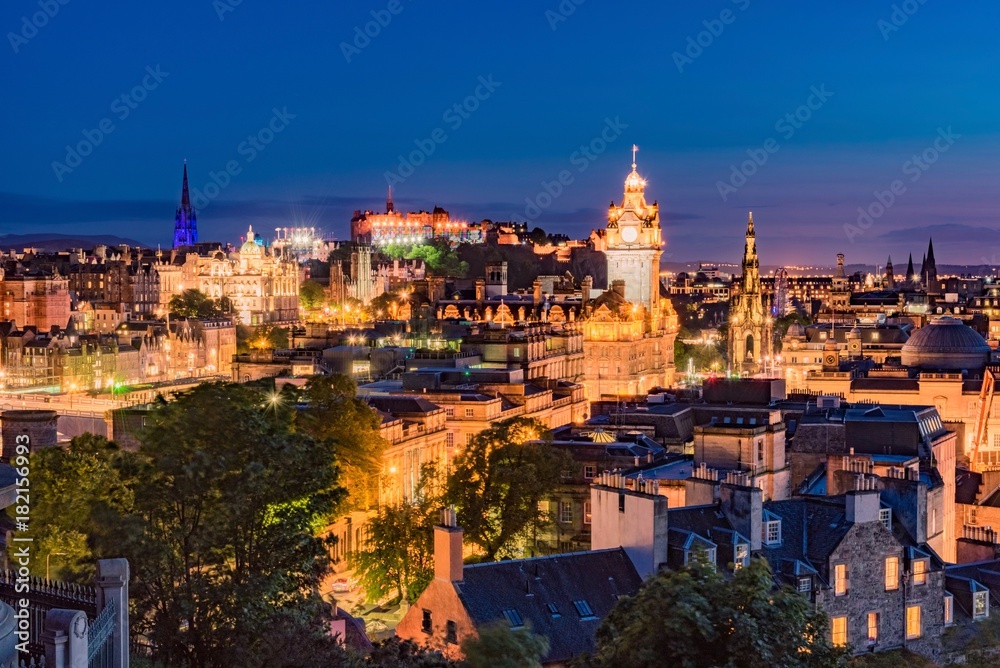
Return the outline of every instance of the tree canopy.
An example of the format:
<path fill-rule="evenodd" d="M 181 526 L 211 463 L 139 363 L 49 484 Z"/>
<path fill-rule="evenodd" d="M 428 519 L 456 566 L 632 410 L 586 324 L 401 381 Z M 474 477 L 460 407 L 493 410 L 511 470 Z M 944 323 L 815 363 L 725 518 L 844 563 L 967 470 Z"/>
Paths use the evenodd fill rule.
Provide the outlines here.
<path fill-rule="evenodd" d="M 469 637 L 464 640 L 461 647 L 466 658 L 465 663 L 466 668 L 542 668 L 541 659 L 549 650 L 549 638 L 532 633 L 530 628 L 512 629 L 508 623 L 500 621 L 477 629 L 478 637 Z"/>
<path fill-rule="evenodd" d="M 104 508 L 101 517 L 103 552 L 129 558 L 135 578 L 132 597 L 135 604 L 134 630 L 147 634 L 156 647 L 157 658 L 171 665 L 208 666 L 256 666 L 265 646 L 280 641 L 276 633 L 324 642 L 324 605 L 315 592 L 330 566 L 329 545 L 320 534 L 344 493 L 338 484 L 332 439 L 316 439 L 294 428 L 294 410 L 255 386 L 218 383 L 198 386 L 155 408 L 142 435 L 138 463 L 127 482 L 135 497 L 131 509 Z"/>
<path fill-rule="evenodd" d="M 168 308 L 171 314 L 176 317 L 207 318 L 216 318 L 225 317 L 233 313 L 234 309 L 232 302 L 229 298 L 224 296 L 214 300 L 197 289 L 188 289 L 177 295 L 173 296 L 168 303 Z"/>
<path fill-rule="evenodd" d="M 299 301 L 301 306 L 308 311 L 315 311 L 323 308 L 326 301 L 326 290 L 321 284 L 313 280 L 307 280 L 300 283 L 299 294 Z"/>
<path fill-rule="evenodd" d="M 485 559 L 491 561 L 502 556 L 516 556 L 530 529 L 540 525 L 548 519 L 538 504 L 559 483 L 563 471 L 572 466 L 567 454 L 551 446 L 551 437 L 546 427 L 538 421 L 530 418 L 513 418 L 492 425 L 475 436 L 453 461 L 447 487 L 447 501 L 457 506 L 459 523 L 464 529 L 466 539 L 481 549 Z"/>
<path fill-rule="evenodd" d="M 846 664 L 846 650 L 831 645 L 826 614 L 815 610 L 806 598 L 787 586 L 775 591 L 767 561 L 755 558 L 748 567 L 738 570 L 733 578 L 728 579 L 708 564 L 698 562 L 686 570 L 661 572 L 647 581 L 635 596 L 620 600 L 597 630 L 595 655 L 581 659 L 580 665 L 586 668 L 658 668 L 662 666 L 680 666 L 684 668 L 756 668 L 762 666 L 780 666 L 790 668 L 838 668 Z"/>

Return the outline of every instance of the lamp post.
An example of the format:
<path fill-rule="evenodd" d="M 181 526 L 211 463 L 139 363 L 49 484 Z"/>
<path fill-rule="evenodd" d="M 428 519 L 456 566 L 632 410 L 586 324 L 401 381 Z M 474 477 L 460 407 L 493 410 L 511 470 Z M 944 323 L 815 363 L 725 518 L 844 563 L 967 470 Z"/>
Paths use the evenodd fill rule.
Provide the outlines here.
<path fill-rule="evenodd" d="M 66 553 L 62 552 L 51 552 L 46 555 L 46 580 L 50 580 L 50 559 L 52 555 L 61 556 L 66 556 Z"/>

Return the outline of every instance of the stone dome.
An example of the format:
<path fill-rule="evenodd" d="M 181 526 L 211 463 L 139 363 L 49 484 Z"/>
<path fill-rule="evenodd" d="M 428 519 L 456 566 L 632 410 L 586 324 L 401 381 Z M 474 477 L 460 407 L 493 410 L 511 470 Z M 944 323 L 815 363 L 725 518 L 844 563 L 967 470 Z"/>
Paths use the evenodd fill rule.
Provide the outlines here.
<path fill-rule="evenodd" d="M 805 329 L 802 324 L 798 322 L 794 322 L 789 325 L 787 330 L 786 335 L 790 337 L 805 337 L 806 333 Z"/>
<path fill-rule="evenodd" d="M 990 360 L 991 348 L 980 334 L 956 318 L 945 316 L 936 319 L 912 334 L 902 348 L 902 365 L 927 370 L 956 371 L 983 368 Z"/>

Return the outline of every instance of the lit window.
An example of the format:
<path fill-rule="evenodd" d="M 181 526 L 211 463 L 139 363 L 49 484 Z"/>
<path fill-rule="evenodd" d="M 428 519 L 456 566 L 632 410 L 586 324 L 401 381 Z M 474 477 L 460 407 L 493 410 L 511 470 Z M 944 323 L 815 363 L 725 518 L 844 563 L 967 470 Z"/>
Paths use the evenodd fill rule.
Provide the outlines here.
<path fill-rule="evenodd" d="M 832 618 L 832 641 L 835 646 L 843 646 L 847 645 L 847 617 L 842 616 Z"/>
<path fill-rule="evenodd" d="M 898 588 L 899 578 L 899 574 L 898 570 L 899 566 L 899 558 L 894 556 L 885 558 L 885 590 L 888 591 L 896 590 Z"/>
<path fill-rule="evenodd" d="M 592 508 L 591 501 L 584 501 L 584 516 L 583 523 L 586 525 L 590 525 L 592 522 Z"/>
<path fill-rule="evenodd" d="M 834 587 L 836 596 L 842 596 L 847 594 L 848 587 L 847 566 L 846 564 L 836 564 L 834 571 Z"/>
<path fill-rule="evenodd" d="M 919 560 L 913 560 L 912 567 L 913 581 L 914 585 L 925 585 L 927 578 L 927 564 L 926 560 L 921 559 Z"/>
<path fill-rule="evenodd" d="M 879 632 L 879 612 L 869 612 L 867 618 L 867 638 L 869 644 L 875 644 L 878 642 Z"/>
<path fill-rule="evenodd" d="M 975 592 L 973 599 L 973 619 L 978 620 L 983 619 L 989 616 L 988 605 L 988 591 Z"/>
<path fill-rule="evenodd" d="M 736 544 L 734 552 L 734 570 L 738 570 L 748 565 L 748 560 L 749 552 L 747 544 Z"/>
<path fill-rule="evenodd" d="M 949 594 L 945 596 L 944 603 L 944 617 L 945 625 L 949 625 L 953 623 L 954 619 L 954 599 L 952 595 Z"/>
<path fill-rule="evenodd" d="M 913 639 L 918 638 L 922 636 L 921 622 L 921 607 L 917 605 L 906 607 L 906 639 Z"/>

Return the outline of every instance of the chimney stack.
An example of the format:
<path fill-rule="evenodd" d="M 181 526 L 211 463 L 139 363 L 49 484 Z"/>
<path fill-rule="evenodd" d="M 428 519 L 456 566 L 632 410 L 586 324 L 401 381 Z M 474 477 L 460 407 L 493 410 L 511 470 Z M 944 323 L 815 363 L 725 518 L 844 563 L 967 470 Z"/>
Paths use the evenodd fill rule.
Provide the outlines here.
<path fill-rule="evenodd" d="M 441 524 L 434 527 L 434 565 L 435 579 L 451 582 L 461 582 L 463 578 L 463 529 L 457 525 L 455 508 L 442 508 L 441 517 Z"/>
<path fill-rule="evenodd" d="M 741 475 L 737 472 L 731 472 L 727 477 L 726 481 L 720 485 L 720 501 L 721 509 L 735 530 L 750 540 L 751 550 L 760 550 L 762 542 L 763 491 L 758 487 L 749 485 L 748 476 Z"/>
<path fill-rule="evenodd" d="M 879 521 L 880 501 L 880 496 L 877 486 L 877 478 L 858 475 L 855 479 L 854 489 L 846 493 L 846 520 L 851 523 L 865 523 Z"/>

